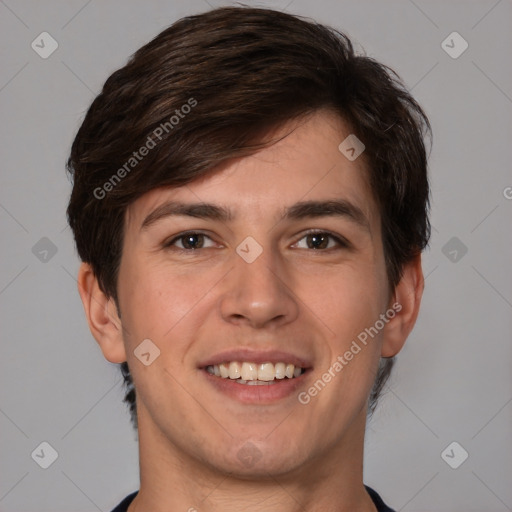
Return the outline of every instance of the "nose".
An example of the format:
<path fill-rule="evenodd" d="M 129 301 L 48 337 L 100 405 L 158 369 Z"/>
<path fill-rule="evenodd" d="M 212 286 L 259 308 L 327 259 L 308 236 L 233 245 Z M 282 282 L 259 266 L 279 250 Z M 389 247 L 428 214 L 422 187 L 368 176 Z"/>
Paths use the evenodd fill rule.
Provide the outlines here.
<path fill-rule="evenodd" d="M 299 304 L 291 288 L 290 277 L 286 272 L 283 262 L 269 249 L 265 249 L 257 259 L 251 263 L 247 262 L 235 252 L 234 257 L 234 267 L 226 277 L 224 292 L 220 300 L 220 311 L 224 320 L 237 325 L 245 325 L 255 328 L 273 327 L 281 326 L 294 321 L 299 315 Z"/>

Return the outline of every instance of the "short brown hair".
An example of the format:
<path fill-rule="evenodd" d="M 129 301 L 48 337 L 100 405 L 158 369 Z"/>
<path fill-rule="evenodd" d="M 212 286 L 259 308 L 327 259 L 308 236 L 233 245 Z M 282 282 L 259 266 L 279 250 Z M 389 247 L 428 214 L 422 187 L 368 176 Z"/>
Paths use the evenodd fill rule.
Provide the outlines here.
<path fill-rule="evenodd" d="M 122 68 L 112 74 L 90 107 L 73 143 L 67 167 L 73 178 L 73 188 L 67 212 L 80 258 L 91 265 L 103 292 L 117 301 L 117 279 L 122 249 L 125 209 L 139 197 L 156 187 L 185 185 L 202 176 L 225 160 L 250 154 L 261 147 L 262 135 L 285 122 L 324 108 L 337 113 L 364 144 L 372 190 L 380 209 L 384 252 L 389 282 L 393 290 L 401 278 L 403 266 L 426 247 L 430 236 L 427 161 L 424 136 L 431 133 L 428 118 L 391 69 L 369 57 L 355 52 L 349 38 L 335 29 L 279 11 L 245 7 L 221 8 L 179 20 L 137 51 Z M 373 412 L 379 395 L 392 369 L 394 358 L 382 358 L 369 402 L 369 413 Z M 133 423 L 137 426 L 135 391 L 126 361 L 121 367 L 127 389 L 125 400 L 129 405 Z M 135 153 L 145 147 L 144 158 L 136 158 Z"/>

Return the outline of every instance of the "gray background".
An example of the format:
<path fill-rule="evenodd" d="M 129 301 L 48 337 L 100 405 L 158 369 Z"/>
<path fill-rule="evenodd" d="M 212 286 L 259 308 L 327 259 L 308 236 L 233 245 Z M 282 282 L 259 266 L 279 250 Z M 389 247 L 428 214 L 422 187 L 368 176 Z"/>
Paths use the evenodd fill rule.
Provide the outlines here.
<path fill-rule="evenodd" d="M 512 295 L 511 250 L 512 177 L 510 159 L 512 120 L 512 3 L 508 1 L 393 1 L 279 0 L 255 3 L 311 17 L 344 30 L 372 56 L 396 69 L 430 116 L 435 136 L 430 163 L 433 197 L 431 246 L 424 258 L 426 289 L 417 326 L 399 357 L 394 373 L 366 434 L 365 483 L 376 488 L 391 506 L 402 511 L 512 511 L 512 343 Z M 116 366 L 105 361 L 87 326 L 75 281 L 79 263 L 64 215 L 70 187 L 63 168 L 72 139 L 89 104 L 111 72 L 121 66 L 133 51 L 181 16 L 226 3 L 214 1 L 28 1 L 0 0 L 1 67 L 0 96 L 2 158 L 1 162 L 0 225 L 2 238 L 0 280 L 2 343 L 0 401 L 0 511 L 109 511 L 122 497 L 139 487 L 136 442 L 122 398 L 120 375 Z M 30 46 L 42 31 L 48 31 L 60 46 L 48 59 L 42 59 Z M 458 31 L 470 46 L 459 58 L 452 59 L 440 45 L 451 32 Z M 47 469 L 42 469 L 30 456 L 43 440 L 55 448 L 59 458 Z M 440 455 L 455 440 L 470 454 L 466 462 L 453 470 Z M 459 460 L 461 448 L 449 453 L 451 461 Z M 50 239 L 57 252 L 42 253 L 51 245 L 43 237 Z"/>

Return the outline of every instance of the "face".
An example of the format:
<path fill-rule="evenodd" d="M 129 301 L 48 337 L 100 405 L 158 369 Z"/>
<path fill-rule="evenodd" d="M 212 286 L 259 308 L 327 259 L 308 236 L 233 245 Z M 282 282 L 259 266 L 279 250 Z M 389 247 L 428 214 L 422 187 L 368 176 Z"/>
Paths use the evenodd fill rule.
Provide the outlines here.
<path fill-rule="evenodd" d="M 304 120 L 283 126 L 275 138 L 286 137 L 252 156 L 229 162 L 200 180 L 178 188 L 157 188 L 135 201 L 127 211 L 123 251 L 118 280 L 118 291 L 126 354 L 137 391 L 139 424 L 159 439 L 163 449 L 223 471 L 244 475 L 289 473 L 316 463 L 334 453 L 361 423 L 366 414 L 367 399 L 375 377 L 387 323 L 381 320 L 393 303 L 387 279 L 380 228 L 380 216 L 369 186 L 363 156 L 351 162 L 337 148 L 350 133 L 339 118 L 327 112 L 318 112 Z M 364 330 L 372 327 L 378 332 L 362 343 Z M 135 356 L 138 349 L 146 354 L 147 366 Z"/>

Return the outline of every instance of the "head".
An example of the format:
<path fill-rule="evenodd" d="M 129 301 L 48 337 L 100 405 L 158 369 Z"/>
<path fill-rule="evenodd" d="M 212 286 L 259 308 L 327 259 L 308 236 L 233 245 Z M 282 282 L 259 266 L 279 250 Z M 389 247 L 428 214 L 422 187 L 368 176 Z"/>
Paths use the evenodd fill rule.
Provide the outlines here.
<path fill-rule="evenodd" d="M 429 239 L 427 161 L 424 138 L 430 131 L 428 119 L 391 69 L 354 50 L 349 38 L 336 30 L 285 13 L 255 8 L 223 8 L 181 19 L 136 52 L 126 65 L 111 75 L 89 109 L 73 143 L 68 168 L 74 182 L 67 213 L 79 255 L 97 286 L 98 301 L 124 340 L 125 348 L 111 340 L 100 342 L 108 360 L 120 363 L 133 422 L 137 426 L 136 388 L 145 392 L 144 409 L 150 412 L 159 409 L 158 399 L 150 397 L 146 370 L 161 363 L 160 379 L 187 381 L 176 365 L 207 358 L 207 344 L 194 345 L 194 340 L 217 336 L 215 349 L 231 340 L 230 349 L 240 340 L 248 347 L 251 339 L 263 344 L 268 335 L 278 342 L 279 332 L 306 333 L 317 324 L 327 348 L 318 350 L 316 364 L 326 372 L 335 358 L 343 353 L 395 303 L 407 302 L 411 280 L 417 279 L 420 256 Z M 348 237 L 348 256 L 330 255 L 331 260 L 301 260 L 295 256 L 285 257 L 284 240 L 291 242 L 297 225 L 283 220 L 276 214 L 301 200 L 330 201 L 344 194 L 363 213 L 368 225 L 366 236 L 343 217 L 341 235 Z M 209 256 L 155 256 L 158 244 L 178 232 L 169 220 L 140 229 L 147 215 L 169 200 L 182 203 L 203 203 L 232 206 L 239 216 L 234 221 L 212 216 L 202 228 L 218 245 L 205 250 Z M 367 412 L 372 413 L 398 353 L 416 319 L 417 304 L 402 325 L 389 318 L 371 339 L 381 350 L 360 358 L 365 372 L 363 392 Z M 250 299 L 239 290 L 243 280 L 247 293 L 270 293 L 280 301 L 267 305 L 268 316 L 250 319 Z M 164 357 L 145 368 L 132 353 L 144 338 L 151 338 Z M 263 248 L 262 256 L 248 265 L 234 250 L 249 235 Z M 337 147 L 351 133 L 364 144 L 364 152 L 352 162 Z M 317 399 L 321 411 L 335 399 L 336 383 L 329 399 Z M 100 326 L 90 326 L 96 338 L 105 339 Z M 324 223 L 340 234 L 340 224 Z M 287 350 L 293 348 L 293 335 L 289 336 Z M 312 275 L 325 292 L 318 292 Z"/>

